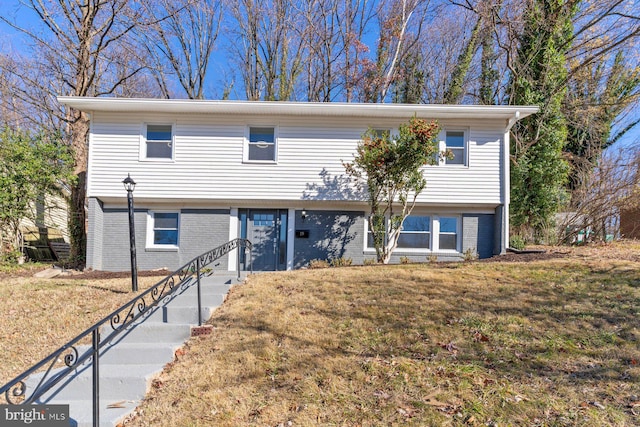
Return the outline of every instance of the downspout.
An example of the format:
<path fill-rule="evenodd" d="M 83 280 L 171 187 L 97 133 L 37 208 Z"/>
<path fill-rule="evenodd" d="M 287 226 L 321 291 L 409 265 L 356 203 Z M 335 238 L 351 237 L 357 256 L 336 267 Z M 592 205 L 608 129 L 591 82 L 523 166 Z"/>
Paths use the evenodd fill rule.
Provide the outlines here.
<path fill-rule="evenodd" d="M 516 111 L 512 117 L 507 122 L 507 126 L 504 135 L 504 142 L 503 177 L 503 192 L 502 196 L 503 204 L 502 237 L 501 242 L 500 253 L 504 254 L 509 244 L 510 220 L 510 168 L 510 130 L 520 118 L 520 111 Z"/>

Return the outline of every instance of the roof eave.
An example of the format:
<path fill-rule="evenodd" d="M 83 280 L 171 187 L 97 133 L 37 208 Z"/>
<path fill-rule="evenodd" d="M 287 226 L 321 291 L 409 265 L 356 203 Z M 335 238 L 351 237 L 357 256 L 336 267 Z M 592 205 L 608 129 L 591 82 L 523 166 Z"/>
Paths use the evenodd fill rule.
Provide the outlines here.
<path fill-rule="evenodd" d="M 75 109 L 87 112 L 137 112 L 187 114 L 211 114 L 287 116 L 388 118 L 405 118 L 415 115 L 422 118 L 445 119 L 463 118 L 480 119 L 511 119 L 518 113 L 519 120 L 538 111 L 538 106 L 492 106 L 470 105 L 415 104 L 331 103 L 296 102 L 240 101 L 229 101 L 164 99 L 76 97 L 59 96 L 58 101 L 63 104 Z"/>

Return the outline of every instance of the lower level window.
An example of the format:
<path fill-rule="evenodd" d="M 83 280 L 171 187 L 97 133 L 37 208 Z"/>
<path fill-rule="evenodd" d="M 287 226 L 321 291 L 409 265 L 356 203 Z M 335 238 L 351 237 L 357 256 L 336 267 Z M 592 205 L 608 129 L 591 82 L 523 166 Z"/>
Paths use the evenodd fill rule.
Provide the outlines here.
<path fill-rule="evenodd" d="M 440 217 L 439 220 L 440 225 L 439 242 L 439 248 L 446 250 L 457 250 L 457 218 L 453 217 Z"/>
<path fill-rule="evenodd" d="M 179 217 L 179 212 L 150 212 L 150 219 L 149 236 L 147 246 L 156 247 L 178 247 Z"/>
<path fill-rule="evenodd" d="M 405 248 L 428 249 L 431 247 L 431 218 L 428 216 L 409 216 L 405 219 L 398 241 L 397 248 Z"/>
<path fill-rule="evenodd" d="M 402 229 L 399 235 L 397 247 L 400 251 L 404 250 L 437 250 L 454 251 L 458 250 L 459 230 L 459 224 L 458 217 L 448 217 L 409 215 L 404 221 Z M 367 227 L 367 236 L 366 249 L 374 249 L 373 234 Z"/>

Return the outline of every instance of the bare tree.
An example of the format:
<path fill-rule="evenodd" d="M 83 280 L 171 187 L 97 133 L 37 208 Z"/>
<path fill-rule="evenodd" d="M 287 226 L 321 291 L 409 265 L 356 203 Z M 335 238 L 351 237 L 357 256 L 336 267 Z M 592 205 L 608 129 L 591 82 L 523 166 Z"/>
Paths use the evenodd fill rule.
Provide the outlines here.
<path fill-rule="evenodd" d="M 585 182 L 578 188 L 574 190 L 576 196 L 566 212 L 561 215 L 558 224 L 558 241 L 566 243 L 575 243 L 581 241 L 606 241 L 609 235 L 617 235 L 617 219 L 621 208 L 628 207 L 637 195 L 638 188 L 640 188 L 640 149 L 636 148 L 631 150 L 628 149 L 607 153 L 600 158 L 596 168 L 589 175 L 589 180 Z"/>
<path fill-rule="evenodd" d="M 398 67 L 411 47 L 419 40 L 428 7 L 428 0 L 389 0 L 380 2 L 377 13 L 379 32 L 375 61 L 370 64 L 364 90 L 364 102 L 384 102 L 391 87 L 398 74 Z"/>
<path fill-rule="evenodd" d="M 216 0 L 191 0 L 186 2 L 174 0 L 143 0 L 142 6 L 151 20 L 149 25 L 139 26 L 138 33 L 143 41 L 150 68 L 165 98 L 172 97 L 171 77 L 173 74 L 189 99 L 203 99 L 205 95 L 205 84 L 211 56 L 217 40 L 222 19 L 222 4 Z"/>
<path fill-rule="evenodd" d="M 13 88 L 15 96 L 34 113 L 33 120 L 39 121 L 43 126 L 62 129 L 74 153 L 76 181 L 71 189 L 70 206 L 70 234 L 72 246 L 72 257 L 80 263 L 84 260 L 86 241 L 85 227 L 86 211 L 85 213 L 88 119 L 86 113 L 63 108 L 55 102 L 58 95 L 97 96 L 114 93 L 122 84 L 142 70 L 141 66 L 130 67 L 126 64 L 117 47 L 126 44 L 128 35 L 139 21 L 139 14 L 128 0 L 89 0 L 82 2 L 71 0 L 30 0 L 23 3 L 39 19 L 42 25 L 35 28 L 19 24 L 6 15 L 0 16 L 0 20 L 21 33 L 31 44 L 30 60 L 23 58 L 24 67 L 3 68 L 4 72 L 9 73 L 18 78 L 18 85 Z"/>
<path fill-rule="evenodd" d="M 300 16 L 290 0 L 243 0 L 231 3 L 230 10 L 233 20 L 228 32 L 233 35 L 231 50 L 238 59 L 236 63 L 241 73 L 247 99 L 252 100 L 287 100 L 293 98 L 296 81 L 302 69 L 303 39 L 296 36 L 296 30 L 300 24 Z"/>
<path fill-rule="evenodd" d="M 342 99 L 349 102 L 355 99 L 362 76 L 362 67 L 368 48 L 363 42 L 367 25 L 375 13 L 373 2 L 363 0 L 317 0 L 306 3 L 300 11 L 304 19 L 304 24 L 301 28 L 300 34 L 305 40 L 304 48 L 305 52 L 304 91 L 308 100 L 328 102 L 337 99 Z"/>

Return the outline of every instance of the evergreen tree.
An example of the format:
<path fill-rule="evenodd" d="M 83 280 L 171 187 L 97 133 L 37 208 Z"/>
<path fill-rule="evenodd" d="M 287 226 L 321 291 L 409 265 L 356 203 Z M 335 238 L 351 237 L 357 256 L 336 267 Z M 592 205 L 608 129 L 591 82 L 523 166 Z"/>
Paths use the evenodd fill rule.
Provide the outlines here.
<path fill-rule="evenodd" d="M 511 144 L 511 223 L 518 234 L 532 233 L 537 240 L 553 222 L 554 216 L 566 196 L 565 188 L 569 167 L 562 154 L 567 141 L 567 122 L 561 106 L 565 97 L 567 73 L 566 64 L 566 54 L 573 33 L 572 18 L 576 11 L 577 1 L 549 0 L 531 0 L 525 12 L 524 25 L 511 82 L 510 105 L 539 105 L 540 113 L 521 120 L 514 126 Z"/>

